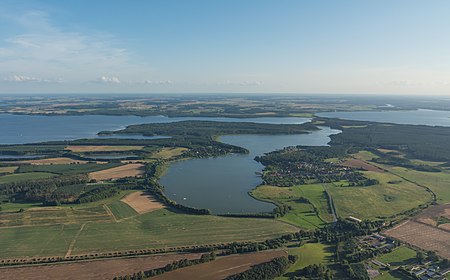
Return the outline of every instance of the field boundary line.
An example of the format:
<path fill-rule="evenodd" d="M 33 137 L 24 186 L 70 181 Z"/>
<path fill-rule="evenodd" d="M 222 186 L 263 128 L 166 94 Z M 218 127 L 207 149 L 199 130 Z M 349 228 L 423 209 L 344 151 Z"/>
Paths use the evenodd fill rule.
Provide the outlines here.
<path fill-rule="evenodd" d="M 105 204 L 103 204 L 104 209 L 108 212 L 109 215 L 113 218 L 115 222 L 118 222 L 117 218 L 115 216 L 112 212 L 110 208 Z"/>
<path fill-rule="evenodd" d="M 86 223 L 83 223 L 80 228 L 77 232 L 69 246 L 67 251 L 65 257 L 66 258 L 70 256 L 78 238 L 86 225 Z"/>

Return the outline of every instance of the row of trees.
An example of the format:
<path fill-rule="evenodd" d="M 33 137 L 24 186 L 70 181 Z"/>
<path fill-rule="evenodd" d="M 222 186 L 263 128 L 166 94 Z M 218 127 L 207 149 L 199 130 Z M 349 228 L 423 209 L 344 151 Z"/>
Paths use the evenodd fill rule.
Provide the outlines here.
<path fill-rule="evenodd" d="M 227 277 L 226 280 L 232 280 L 265 279 L 272 279 L 279 276 L 283 275 L 292 263 L 287 257 L 283 256 L 281 257 L 275 258 L 268 262 L 262 263 L 254 266 L 248 270 L 244 272 Z"/>
<path fill-rule="evenodd" d="M 190 266 L 208 262 L 214 260 L 216 256 L 214 252 L 208 254 L 204 254 L 198 259 L 191 260 L 187 259 L 183 259 L 178 261 L 175 261 L 161 268 L 157 268 L 145 271 L 140 271 L 140 272 L 129 275 L 114 277 L 114 280 L 141 280 L 146 278 L 155 276 L 178 269 Z"/>

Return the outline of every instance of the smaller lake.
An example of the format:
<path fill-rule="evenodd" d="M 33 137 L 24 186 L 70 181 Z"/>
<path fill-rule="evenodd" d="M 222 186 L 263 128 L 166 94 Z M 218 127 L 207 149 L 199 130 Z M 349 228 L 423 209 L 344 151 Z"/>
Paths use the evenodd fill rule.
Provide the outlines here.
<path fill-rule="evenodd" d="M 247 193 L 262 182 L 261 178 L 256 173 L 262 171 L 263 166 L 254 160 L 255 156 L 259 155 L 289 146 L 303 145 L 308 146 L 325 146 L 330 140 L 329 135 L 336 134 L 341 131 L 323 127 L 319 130 L 309 134 L 293 135 L 237 135 L 223 136 L 219 139 L 225 143 L 248 148 L 251 152 L 245 155 L 235 154 L 214 158 L 192 159 L 173 163 L 159 181 L 164 186 L 166 195 L 171 199 L 179 203 L 193 207 L 210 209 L 214 213 L 250 213 L 271 212 L 274 208 L 273 204 L 256 200 Z"/>
<path fill-rule="evenodd" d="M 237 119 L 239 118 L 199 117 L 183 117 L 171 118 L 164 116 L 150 116 L 146 117 L 130 116 L 83 115 L 77 115 L 73 116 L 67 115 L 56 116 L 26 115 L 0 114 L 0 144 L 19 144 L 43 142 L 47 141 L 70 140 L 85 138 L 95 138 L 100 137 L 96 134 L 101 131 L 112 131 L 122 129 L 129 125 L 149 123 L 164 123 L 188 120 L 221 121 L 226 122 L 250 122 L 280 124 L 301 124 L 311 120 L 307 118 L 289 117 L 284 118 L 270 117 Z M 114 135 L 109 138 L 155 139 L 162 138 L 165 136 L 146 137 L 141 135 L 124 136 L 126 135 Z"/>
<path fill-rule="evenodd" d="M 427 110 L 419 109 L 420 110 L 408 111 L 366 111 L 344 112 L 333 112 L 317 113 L 316 115 L 320 117 L 337 118 L 351 120 L 366 121 L 401 124 L 421 125 L 438 126 L 450 126 L 450 111 Z"/>

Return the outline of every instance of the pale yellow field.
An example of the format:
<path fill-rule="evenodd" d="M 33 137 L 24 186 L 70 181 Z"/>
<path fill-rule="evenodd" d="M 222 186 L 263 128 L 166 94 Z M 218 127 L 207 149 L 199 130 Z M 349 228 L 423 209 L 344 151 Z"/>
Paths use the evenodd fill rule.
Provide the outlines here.
<path fill-rule="evenodd" d="M 150 157 L 154 158 L 165 159 L 169 159 L 173 157 L 181 155 L 181 154 L 187 150 L 189 149 L 185 148 L 179 147 L 177 148 L 164 148 L 157 152 L 151 155 L 153 156 Z"/>
<path fill-rule="evenodd" d="M 10 166 L 6 167 L 0 167 L 0 173 L 12 173 L 19 167 L 15 166 Z"/>
<path fill-rule="evenodd" d="M 108 146 L 104 145 L 98 146 L 87 146 L 82 145 L 84 146 L 69 146 L 65 148 L 65 150 L 69 150 L 73 152 L 105 152 L 112 151 L 110 152 L 117 151 L 128 151 L 139 150 L 143 149 L 143 146 Z"/>
<path fill-rule="evenodd" d="M 95 172 L 89 173 L 89 178 L 92 179 L 99 181 L 112 180 L 128 177 L 137 177 L 143 175 L 144 171 L 143 169 L 144 165 L 142 164 L 136 163 L 132 163 L 134 164 L 128 164 L 121 166 L 108 169 Z"/>
<path fill-rule="evenodd" d="M 80 160 L 75 160 L 70 158 L 60 157 L 58 158 L 50 158 L 33 160 L 21 161 L 21 163 L 28 163 L 34 165 L 42 165 L 61 164 L 83 164 L 88 163 L 88 161 Z"/>

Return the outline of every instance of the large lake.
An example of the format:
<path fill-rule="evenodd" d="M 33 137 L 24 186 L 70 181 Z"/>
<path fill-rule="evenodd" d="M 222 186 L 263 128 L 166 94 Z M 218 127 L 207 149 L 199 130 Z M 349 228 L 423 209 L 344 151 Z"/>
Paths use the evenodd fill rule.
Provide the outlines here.
<path fill-rule="evenodd" d="M 408 111 L 370 111 L 348 112 L 328 112 L 315 114 L 321 117 L 337 118 L 351 120 L 367 121 L 404 124 L 421 125 L 440 126 L 450 126 L 450 111 L 427 110 L 419 109 L 420 110 Z"/>
<path fill-rule="evenodd" d="M 17 144 L 32 143 L 56 140 L 71 140 L 83 138 L 96 138 L 98 132 L 106 130 L 116 130 L 125 128 L 127 125 L 149 123 L 162 123 L 186 120 L 203 120 L 233 122 L 283 123 L 286 124 L 304 123 L 310 120 L 306 118 L 289 117 L 287 118 L 273 118 L 268 117 L 260 118 L 248 118 L 244 119 L 230 118 L 198 117 L 186 117 L 170 118 L 163 116 L 151 116 L 147 117 L 129 116 L 79 115 L 81 116 L 58 116 L 26 115 L 0 114 L 0 144 Z M 115 135 L 114 138 L 159 138 L 157 137 L 131 136 Z"/>
<path fill-rule="evenodd" d="M 261 179 L 255 172 L 262 172 L 263 166 L 254 160 L 255 156 L 259 155 L 289 146 L 303 145 L 308 146 L 325 146 L 330 140 L 329 135 L 341 132 L 322 126 L 320 130 L 309 134 L 293 135 L 243 135 L 223 136 L 219 138 L 222 142 L 248 148 L 251 153 L 244 155 L 234 154 L 215 158 L 195 159 L 176 162 L 171 165 L 165 175 L 160 179 L 160 183 L 164 186 L 166 195 L 177 202 L 193 207 L 210 209 L 214 213 L 250 213 L 271 212 L 275 205 L 253 199 L 247 192 L 262 183 Z"/>

